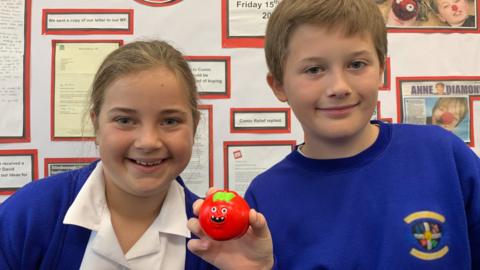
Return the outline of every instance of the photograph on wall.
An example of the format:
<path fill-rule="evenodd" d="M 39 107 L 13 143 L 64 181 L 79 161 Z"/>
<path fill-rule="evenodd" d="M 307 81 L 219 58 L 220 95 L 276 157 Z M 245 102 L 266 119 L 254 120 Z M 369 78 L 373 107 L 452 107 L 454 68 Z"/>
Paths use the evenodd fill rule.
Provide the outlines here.
<path fill-rule="evenodd" d="M 243 47 L 262 48 L 264 43 L 264 35 L 268 19 L 274 9 L 281 0 L 222 0 L 222 47 L 227 48 Z"/>
<path fill-rule="evenodd" d="M 52 58 L 51 109 L 51 137 L 52 141 L 93 139 L 94 135 L 93 127 L 90 122 L 87 113 L 89 93 L 92 81 L 97 70 L 104 58 L 111 52 L 121 46 L 123 42 L 120 40 L 52 40 Z"/>
<path fill-rule="evenodd" d="M 213 174 L 213 117 L 212 113 L 213 109 L 212 105 L 201 104 L 199 108 L 201 115 L 200 120 L 195 135 L 195 139 L 192 151 L 192 155 L 188 164 L 184 171 L 180 174 L 185 183 L 191 191 L 200 196 L 205 195 L 208 189 L 213 186 L 214 177 Z"/>
<path fill-rule="evenodd" d="M 374 0 L 384 16 L 387 28 L 391 32 L 467 32 L 471 33 L 478 32 L 478 0 Z"/>
<path fill-rule="evenodd" d="M 31 0 L 17 0 L 15 1 L 0 1 L 0 60 L 0 106 L 1 110 L 0 119 L 0 143 L 26 142 L 30 142 L 30 38 Z"/>
<path fill-rule="evenodd" d="M 89 164 L 98 158 L 90 158 L 44 158 L 44 177 L 51 176 L 60 173 L 72 170 L 79 169 Z"/>
<path fill-rule="evenodd" d="M 467 143 L 471 143 L 472 132 L 470 122 L 470 97 L 480 95 L 480 77 L 399 77 L 397 80 L 399 119 L 404 123 L 434 125 L 440 126 L 454 133 Z"/>
<path fill-rule="evenodd" d="M 28 149 L 26 150 L 0 150 L 0 195 L 9 195 L 14 193 L 18 189 L 38 178 L 38 153 L 36 149 Z"/>
<path fill-rule="evenodd" d="M 286 141 L 225 141 L 223 146 L 224 148 L 224 189 L 233 189 L 243 196 L 248 186 L 254 177 L 272 166 L 281 160 L 293 150 L 296 144 L 296 142 L 292 140 Z"/>

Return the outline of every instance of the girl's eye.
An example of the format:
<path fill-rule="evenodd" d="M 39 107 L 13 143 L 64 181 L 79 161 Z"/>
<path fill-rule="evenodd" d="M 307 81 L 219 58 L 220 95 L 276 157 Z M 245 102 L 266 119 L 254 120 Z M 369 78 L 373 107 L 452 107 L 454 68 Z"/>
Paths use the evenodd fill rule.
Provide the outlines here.
<path fill-rule="evenodd" d="M 357 70 L 362 68 L 367 64 L 361 61 L 355 61 L 353 62 L 347 67 L 354 70 Z"/>
<path fill-rule="evenodd" d="M 114 119 L 115 122 L 121 125 L 128 125 L 133 123 L 133 120 L 127 117 L 119 117 Z"/>

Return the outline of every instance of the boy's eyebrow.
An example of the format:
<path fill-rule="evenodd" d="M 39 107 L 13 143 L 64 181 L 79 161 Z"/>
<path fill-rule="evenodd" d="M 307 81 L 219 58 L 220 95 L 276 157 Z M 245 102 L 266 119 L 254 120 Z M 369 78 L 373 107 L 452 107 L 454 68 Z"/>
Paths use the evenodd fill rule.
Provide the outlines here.
<path fill-rule="evenodd" d="M 372 52 L 368 50 L 359 50 L 361 51 L 356 51 L 349 54 L 348 55 L 349 57 L 368 56 L 372 56 Z M 313 57 L 308 57 L 301 59 L 301 62 L 311 62 L 322 61 L 326 59 L 328 59 L 328 57 L 312 56 Z"/>

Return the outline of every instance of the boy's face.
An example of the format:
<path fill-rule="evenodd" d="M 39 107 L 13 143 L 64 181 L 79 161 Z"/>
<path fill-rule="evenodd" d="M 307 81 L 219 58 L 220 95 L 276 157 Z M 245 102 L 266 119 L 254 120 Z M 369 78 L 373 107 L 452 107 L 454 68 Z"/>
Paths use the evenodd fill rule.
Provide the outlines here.
<path fill-rule="evenodd" d="M 369 35 L 358 35 L 350 37 L 345 37 L 342 32 L 337 29 L 329 31 L 322 27 L 306 24 L 298 27 L 292 34 L 288 48 L 288 54 L 285 61 L 283 85 L 277 81 L 269 74 L 267 80 L 279 100 L 288 102 L 304 129 L 306 145 L 323 145 L 328 146 L 332 142 L 351 143 L 357 141 L 361 143 L 372 138 L 365 138 L 366 131 L 370 126 L 369 121 L 376 106 L 378 90 L 382 83 L 383 65 L 380 65 L 374 45 Z"/>
<path fill-rule="evenodd" d="M 436 0 L 439 13 L 439 17 L 442 21 L 447 23 L 452 26 L 461 26 L 468 17 L 468 3 L 464 0 Z"/>

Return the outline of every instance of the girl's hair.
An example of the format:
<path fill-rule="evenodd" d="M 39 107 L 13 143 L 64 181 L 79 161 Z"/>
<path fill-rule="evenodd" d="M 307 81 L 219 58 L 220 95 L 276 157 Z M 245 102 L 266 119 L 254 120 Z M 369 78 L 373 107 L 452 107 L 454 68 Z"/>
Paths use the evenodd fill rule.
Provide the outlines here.
<path fill-rule="evenodd" d="M 123 46 L 110 53 L 104 60 L 100 66 L 94 78 L 91 89 L 89 112 L 99 116 L 104 101 L 105 91 L 114 81 L 124 76 L 161 66 L 165 67 L 172 71 L 182 81 L 187 91 L 187 95 L 195 124 L 200 116 L 198 108 L 197 90 L 195 78 L 187 62 L 179 51 L 165 41 L 153 40 L 151 41 L 136 41 Z M 95 133 L 98 129 L 98 123 L 93 123 Z"/>

